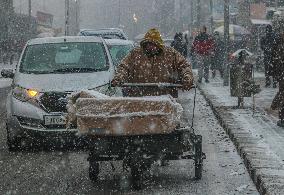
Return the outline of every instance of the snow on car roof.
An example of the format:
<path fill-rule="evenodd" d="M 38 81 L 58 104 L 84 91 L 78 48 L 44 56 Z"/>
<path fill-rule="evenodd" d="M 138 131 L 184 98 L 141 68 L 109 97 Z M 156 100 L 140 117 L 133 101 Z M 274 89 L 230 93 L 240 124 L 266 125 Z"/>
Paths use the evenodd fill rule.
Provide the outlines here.
<path fill-rule="evenodd" d="M 118 31 L 122 32 L 123 30 L 119 28 L 102 28 L 97 30 L 100 31 L 104 30 L 105 32 L 105 30 L 110 31 Z"/>
<path fill-rule="evenodd" d="M 115 39 L 105 39 L 105 41 L 107 44 L 108 45 L 133 45 L 134 43 L 134 42 L 129 40 Z"/>
<path fill-rule="evenodd" d="M 98 34 L 102 34 L 117 33 L 123 33 L 123 32 L 122 30 L 114 29 L 100 29 L 96 30 L 88 29 L 89 30 L 84 30 L 79 32 L 84 33 Z"/>
<path fill-rule="evenodd" d="M 267 20 L 257 19 L 251 19 L 251 21 L 253 24 L 260 25 L 271 25 L 272 24 L 271 21 Z"/>
<path fill-rule="evenodd" d="M 74 36 L 64 36 L 62 37 L 57 37 L 39 38 L 33 39 L 28 42 L 28 45 L 44 44 L 47 43 L 54 43 L 71 42 L 103 42 L 103 39 L 99 37 L 92 37 Z"/>

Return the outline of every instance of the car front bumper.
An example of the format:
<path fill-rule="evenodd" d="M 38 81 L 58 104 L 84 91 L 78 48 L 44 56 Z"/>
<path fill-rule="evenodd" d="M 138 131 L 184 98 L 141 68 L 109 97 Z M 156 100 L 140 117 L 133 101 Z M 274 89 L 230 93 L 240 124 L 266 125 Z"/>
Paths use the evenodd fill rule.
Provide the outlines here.
<path fill-rule="evenodd" d="M 7 101 L 7 121 L 6 119 L 7 128 L 10 134 L 10 137 L 25 137 L 32 138 L 55 139 L 67 139 L 65 138 L 75 139 L 80 136 L 77 136 L 78 130 L 76 129 L 66 129 L 64 126 L 60 127 L 48 127 L 43 125 L 44 121 L 44 116 L 48 115 L 52 115 L 54 114 L 58 115 L 60 113 L 48 113 L 39 107 L 35 105 L 25 102 L 20 101 L 9 95 Z"/>

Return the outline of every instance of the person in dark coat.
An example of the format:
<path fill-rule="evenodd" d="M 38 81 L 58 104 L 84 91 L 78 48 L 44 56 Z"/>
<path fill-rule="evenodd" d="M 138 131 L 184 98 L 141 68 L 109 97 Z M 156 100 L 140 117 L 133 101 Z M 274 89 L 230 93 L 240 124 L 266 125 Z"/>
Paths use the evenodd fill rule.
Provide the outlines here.
<path fill-rule="evenodd" d="M 266 35 L 261 40 L 261 49 L 263 50 L 264 56 L 265 73 L 266 83 L 266 87 L 269 87 L 271 84 L 271 80 L 270 76 L 273 76 L 271 75 L 272 61 L 272 50 L 273 46 L 276 42 L 276 37 L 275 33 L 274 33 L 271 25 L 268 25 L 266 28 Z M 277 87 L 277 83 L 275 79 L 273 77 L 273 87 L 275 88 Z"/>
<path fill-rule="evenodd" d="M 211 68 L 212 70 L 212 77 L 215 78 L 216 74 L 217 69 L 220 73 L 221 78 L 223 78 L 223 69 L 224 57 L 224 53 L 225 49 L 223 40 L 221 38 L 219 33 L 218 32 L 214 32 L 214 41 L 215 43 L 214 54 L 212 58 Z"/>
<path fill-rule="evenodd" d="M 183 34 L 181 33 L 176 33 L 175 38 L 174 36 L 174 40 L 171 44 L 171 48 L 172 47 L 182 55 L 186 58 L 188 54 L 187 44 L 183 42 Z"/>
<path fill-rule="evenodd" d="M 274 99 L 272 103 L 271 108 L 274 110 L 279 110 L 279 119 L 281 119 L 277 122 L 277 126 L 284 127 L 284 25 L 281 31 L 283 31 L 276 36 L 274 45 L 272 45 L 272 52 L 271 62 L 272 64 L 271 73 L 276 81 L 279 82 L 279 90 Z"/>

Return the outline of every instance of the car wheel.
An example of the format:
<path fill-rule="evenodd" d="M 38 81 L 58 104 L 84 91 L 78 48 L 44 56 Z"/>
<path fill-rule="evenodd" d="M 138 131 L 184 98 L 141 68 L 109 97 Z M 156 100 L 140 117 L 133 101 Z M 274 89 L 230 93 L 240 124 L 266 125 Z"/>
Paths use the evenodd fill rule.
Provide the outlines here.
<path fill-rule="evenodd" d="M 22 148 L 22 138 L 18 137 L 14 137 L 14 138 L 12 137 L 10 132 L 8 128 L 6 128 L 7 132 L 7 146 L 9 151 L 14 152 L 20 151 Z"/>
<path fill-rule="evenodd" d="M 137 165 L 135 165 L 131 167 L 131 173 L 133 186 L 134 190 L 141 190 L 142 188 L 143 178 L 143 174 L 144 170 L 140 169 L 142 168 L 137 166 Z"/>
<path fill-rule="evenodd" d="M 95 161 L 89 161 L 89 177 L 92 182 L 97 182 L 99 173 L 100 172 L 99 169 L 99 163 Z"/>

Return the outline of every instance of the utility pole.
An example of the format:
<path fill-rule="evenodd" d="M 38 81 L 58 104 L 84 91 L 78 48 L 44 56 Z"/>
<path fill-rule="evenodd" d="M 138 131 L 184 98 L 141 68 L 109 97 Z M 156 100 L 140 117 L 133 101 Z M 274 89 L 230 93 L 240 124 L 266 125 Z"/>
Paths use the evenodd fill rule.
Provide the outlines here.
<path fill-rule="evenodd" d="M 194 17 L 194 7 L 193 0 L 191 0 L 190 3 L 190 10 L 191 8 L 190 15 L 190 33 L 191 35 L 193 31 Z"/>
<path fill-rule="evenodd" d="M 120 28 L 121 20 L 121 0 L 119 0 L 119 7 L 117 8 L 119 8 L 118 12 L 119 10 L 118 19 L 118 26 L 117 24 L 118 28 Z"/>
<path fill-rule="evenodd" d="M 278 9 L 279 7 L 279 0 L 275 0 L 275 8 Z"/>
<path fill-rule="evenodd" d="M 76 29 L 77 33 L 76 31 L 77 34 L 80 30 L 80 0 L 75 0 L 75 11 L 76 17 L 75 15 L 76 19 L 75 17 L 76 23 Z"/>
<path fill-rule="evenodd" d="M 180 30 L 182 33 L 183 29 L 183 20 L 182 22 L 183 16 L 183 11 L 182 2 L 183 4 L 182 0 L 179 0 L 179 6 L 180 12 L 179 16 Z"/>
<path fill-rule="evenodd" d="M 65 0 L 65 36 L 68 36 L 69 34 L 69 17 L 70 9 L 69 11 L 70 7 L 69 4 L 69 0 Z"/>
<path fill-rule="evenodd" d="M 201 0 L 197 0 L 196 5 L 197 10 L 196 8 L 197 11 L 197 28 L 200 28 L 201 24 Z"/>
<path fill-rule="evenodd" d="M 31 0 L 28 0 L 28 14 L 30 19 L 31 19 L 32 11 L 32 5 Z"/>
<path fill-rule="evenodd" d="M 213 0 L 210 0 L 210 16 L 211 14 L 210 19 L 210 28 L 212 34 L 214 30 L 214 28 L 213 30 L 214 26 L 213 11 Z"/>
<path fill-rule="evenodd" d="M 29 33 L 31 37 L 32 34 L 32 4 L 31 0 L 28 0 L 28 9 L 29 23 Z"/>
<path fill-rule="evenodd" d="M 230 15 L 229 6 L 229 1 L 231 0 L 224 0 L 224 42 L 225 48 L 224 57 L 225 55 L 224 63 L 223 68 L 224 66 L 224 86 L 229 86 L 229 71 L 228 64 L 229 46 L 229 26 L 230 18 L 229 20 Z"/>

